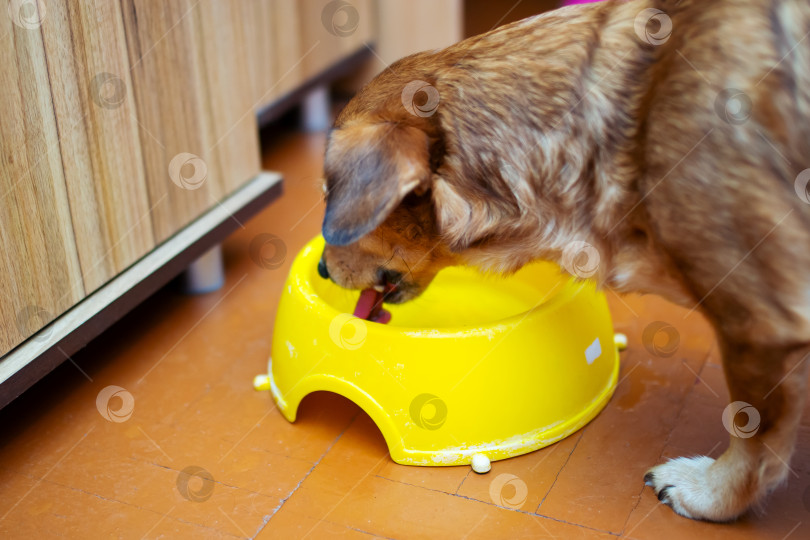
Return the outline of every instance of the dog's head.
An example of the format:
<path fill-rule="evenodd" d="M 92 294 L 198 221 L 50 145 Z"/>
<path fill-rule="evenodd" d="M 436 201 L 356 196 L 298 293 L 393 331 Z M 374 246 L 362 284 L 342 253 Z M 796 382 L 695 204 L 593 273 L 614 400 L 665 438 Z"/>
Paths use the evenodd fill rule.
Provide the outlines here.
<path fill-rule="evenodd" d="M 403 88 L 412 80 L 430 80 L 430 75 L 422 71 L 427 62 L 424 53 L 400 60 L 369 83 L 340 113 L 328 138 L 324 165 L 326 202 L 326 210 L 322 231 L 327 243 L 319 270 L 341 286 L 354 289 L 386 287 L 385 302 L 400 303 L 420 295 L 442 268 L 458 263 L 457 255 L 449 248 L 437 222 L 435 181 L 444 153 L 444 141 L 438 126 L 438 115 L 417 116 L 403 107 Z M 416 94 L 415 103 L 428 96 Z"/>
<path fill-rule="evenodd" d="M 508 162 L 508 150 L 496 159 L 487 137 L 476 136 L 489 131 L 489 123 L 497 116 L 484 109 L 470 115 L 467 101 L 480 102 L 486 98 L 487 86 L 468 81 L 464 91 L 468 99 L 459 99 L 457 87 L 431 75 L 445 66 L 459 61 L 458 52 L 451 48 L 438 54 L 422 53 L 400 60 L 369 83 L 341 112 L 328 138 L 324 169 L 325 175 L 326 211 L 322 231 L 327 244 L 319 269 L 322 276 L 328 276 L 341 286 L 354 289 L 398 285 L 384 300 L 397 304 L 421 294 L 442 267 L 457 264 L 472 264 L 488 270 L 511 271 L 528 261 L 510 255 L 482 258 L 478 251 L 509 248 L 505 239 L 528 213 L 520 201 L 533 198 L 520 169 L 524 160 Z M 414 82 L 424 83 L 442 103 L 427 115 L 423 108 L 431 103 L 428 91 L 405 95 Z M 490 99 L 490 109 L 498 102 Z M 509 107 L 501 107 L 501 117 Z M 525 220 L 529 226 L 534 224 L 531 218 Z M 414 105 L 422 114 L 413 112 Z M 512 152 L 519 158 L 521 151 Z"/>
<path fill-rule="evenodd" d="M 337 122 L 329 138 L 325 161 L 325 186 L 327 207 L 323 225 L 323 234 L 327 242 L 320 268 L 322 276 L 329 277 L 341 286 L 357 289 L 387 287 L 386 302 L 400 303 L 418 296 L 428 285 L 440 269 L 454 263 L 454 257 L 443 243 L 437 231 L 433 202 L 431 198 L 431 153 L 434 142 L 422 127 L 411 124 L 366 117 L 361 121 Z"/>

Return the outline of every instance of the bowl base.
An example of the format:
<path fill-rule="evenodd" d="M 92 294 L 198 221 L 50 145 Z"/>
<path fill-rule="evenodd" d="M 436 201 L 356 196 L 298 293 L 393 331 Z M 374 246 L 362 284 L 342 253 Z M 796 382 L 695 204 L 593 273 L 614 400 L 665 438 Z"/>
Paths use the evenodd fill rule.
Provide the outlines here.
<path fill-rule="evenodd" d="M 434 450 L 426 450 L 404 447 L 401 441 L 386 441 L 392 460 L 398 464 L 420 466 L 452 466 L 471 465 L 474 454 L 482 454 L 492 461 L 497 461 L 529 453 L 541 449 L 557 442 L 580 430 L 599 414 L 609 401 L 617 386 L 619 367 L 619 351 L 616 347 L 614 358 L 614 368 L 608 383 L 602 391 L 583 409 L 574 417 L 502 440 L 462 445 Z M 301 395 L 295 403 L 283 397 L 273 378 L 272 358 L 268 362 L 268 376 L 262 390 L 269 390 L 274 401 L 284 417 L 291 422 L 295 422 L 297 409 L 301 400 L 306 394 Z M 390 417 L 383 419 L 374 418 L 372 411 L 367 410 L 350 395 L 337 390 L 330 390 L 354 402 L 368 413 L 383 434 L 383 424 L 393 421 Z"/>

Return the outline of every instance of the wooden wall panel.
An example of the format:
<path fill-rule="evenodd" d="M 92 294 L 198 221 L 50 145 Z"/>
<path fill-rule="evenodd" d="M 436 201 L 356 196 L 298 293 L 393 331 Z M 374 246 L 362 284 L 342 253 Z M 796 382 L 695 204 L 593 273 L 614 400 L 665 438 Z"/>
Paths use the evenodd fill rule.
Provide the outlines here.
<path fill-rule="evenodd" d="M 259 153 L 254 111 L 289 92 L 338 61 L 375 40 L 376 0 L 249 0 L 242 2 L 182 0 L 155 2 L 148 0 L 92 0 L 49 3 L 44 25 L 30 24 L 31 13 L 0 18 L 0 242 L 0 354 L 4 353 L 213 206 L 259 172 Z"/>
<path fill-rule="evenodd" d="M 276 20 L 275 7 L 279 2 L 270 2 L 266 0 L 244 0 L 242 9 L 243 19 L 242 24 L 249 53 L 247 57 L 250 63 L 248 67 L 250 79 L 252 97 L 255 103 L 261 104 L 266 103 L 274 84 L 273 75 L 275 70 L 276 38 L 275 26 Z"/>
<path fill-rule="evenodd" d="M 0 148 L 0 355 L 5 353 L 84 296 L 84 292 L 65 183 L 42 38 L 41 27 L 2 16 L 0 20 Z"/>
<path fill-rule="evenodd" d="M 255 112 L 256 103 L 251 87 L 249 57 L 256 52 L 249 49 L 243 24 L 247 6 L 241 2 L 223 2 L 219 0 L 204 0 L 199 7 L 197 23 L 196 46 L 202 50 L 205 61 L 205 92 L 215 140 L 210 150 L 219 156 L 226 196 L 260 172 L 260 153 Z"/>
<path fill-rule="evenodd" d="M 299 27 L 301 43 L 301 60 L 303 67 L 303 75 L 305 79 L 313 76 L 374 39 L 375 15 L 373 0 L 353 0 L 349 2 L 337 0 L 302 0 L 298 2 L 299 8 Z"/>
<path fill-rule="evenodd" d="M 376 72 L 380 71 L 388 65 L 405 56 L 422 51 L 446 47 L 463 39 L 463 0 L 443 0 L 439 2 L 432 0 L 412 0 L 408 2 L 402 2 L 398 0 L 378 0 L 378 15 L 376 23 L 378 34 Z"/>
<path fill-rule="evenodd" d="M 116 0 L 88 0 L 81 2 L 54 2 L 49 4 L 47 18 L 42 27 L 74 231 L 80 240 L 77 244 L 85 288 L 89 294 L 150 250 L 154 244 L 136 116 L 120 6 Z"/>
<path fill-rule="evenodd" d="M 249 64 L 254 97 L 258 110 L 294 90 L 307 80 L 374 40 L 375 8 L 376 0 L 352 0 L 348 2 L 341 0 L 248 0 L 244 24 L 249 50 Z"/>
<path fill-rule="evenodd" d="M 298 87 L 304 80 L 304 68 L 302 60 L 301 39 L 298 0 L 248 0 L 244 11 L 245 17 L 243 24 L 247 36 L 249 67 L 252 82 L 255 110 L 260 109 Z"/>
<path fill-rule="evenodd" d="M 273 16 L 271 31 L 274 37 L 274 57 L 272 79 L 273 85 L 265 103 L 281 97 L 293 90 L 305 81 L 304 65 L 301 57 L 310 47 L 304 48 L 301 38 L 301 24 L 298 0 L 277 0 L 272 2 Z"/>
<path fill-rule="evenodd" d="M 163 241 L 213 205 L 234 187 L 252 178 L 259 170 L 258 137 L 246 70 L 240 75 L 230 63 L 239 63 L 238 57 L 247 55 L 243 34 L 231 28 L 230 17 L 218 24 L 217 19 L 231 3 L 218 4 L 215 0 L 158 2 L 146 0 L 123 0 L 124 23 L 136 102 L 155 237 L 158 242 Z"/>
<path fill-rule="evenodd" d="M 406 2 L 397 0 L 250 0 L 250 11 L 245 20 L 250 48 L 260 53 L 250 56 L 253 90 L 258 110 L 287 93 L 330 66 L 368 44 L 375 44 L 375 58 L 357 78 L 356 85 L 362 85 L 393 61 L 415 52 L 448 46 L 463 38 L 463 0 L 414 0 Z"/>
<path fill-rule="evenodd" d="M 124 23 L 136 102 L 140 136 L 156 241 L 161 242 L 201 213 L 224 193 L 221 170 L 216 155 L 207 151 L 215 142 L 202 89 L 205 82 L 203 53 L 194 46 L 195 18 L 192 12 L 197 8 L 192 0 L 182 0 L 158 3 L 147 0 L 122 0 Z M 172 176 L 168 169 L 173 162 Z"/>

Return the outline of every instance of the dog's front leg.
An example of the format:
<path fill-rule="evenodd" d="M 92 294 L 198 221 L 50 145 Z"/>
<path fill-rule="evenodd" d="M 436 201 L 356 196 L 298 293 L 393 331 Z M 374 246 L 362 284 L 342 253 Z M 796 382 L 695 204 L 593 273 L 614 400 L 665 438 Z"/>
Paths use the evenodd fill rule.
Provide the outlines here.
<path fill-rule="evenodd" d="M 731 434 L 729 449 L 717 460 L 704 456 L 674 459 L 650 470 L 645 477 L 646 483 L 652 486 L 659 499 L 685 517 L 715 521 L 728 521 L 738 517 L 786 478 L 789 470 L 789 462 L 801 417 L 810 356 L 810 346 L 783 347 L 744 345 L 721 338 L 724 369 L 732 403 L 724 410 L 724 424 Z"/>

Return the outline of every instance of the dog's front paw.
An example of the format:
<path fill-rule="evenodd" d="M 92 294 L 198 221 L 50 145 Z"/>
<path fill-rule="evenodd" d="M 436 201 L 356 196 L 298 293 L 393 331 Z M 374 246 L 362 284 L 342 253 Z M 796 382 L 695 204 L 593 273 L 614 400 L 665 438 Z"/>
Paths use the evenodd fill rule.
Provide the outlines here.
<path fill-rule="evenodd" d="M 677 514 L 693 519 L 716 521 L 729 521 L 737 517 L 742 510 L 734 508 L 735 494 L 726 489 L 728 479 L 723 478 L 721 471 L 713 470 L 714 459 L 704 456 L 690 458 L 676 458 L 649 470 L 644 477 L 645 483 L 653 488 L 659 500 L 672 508 Z"/>

